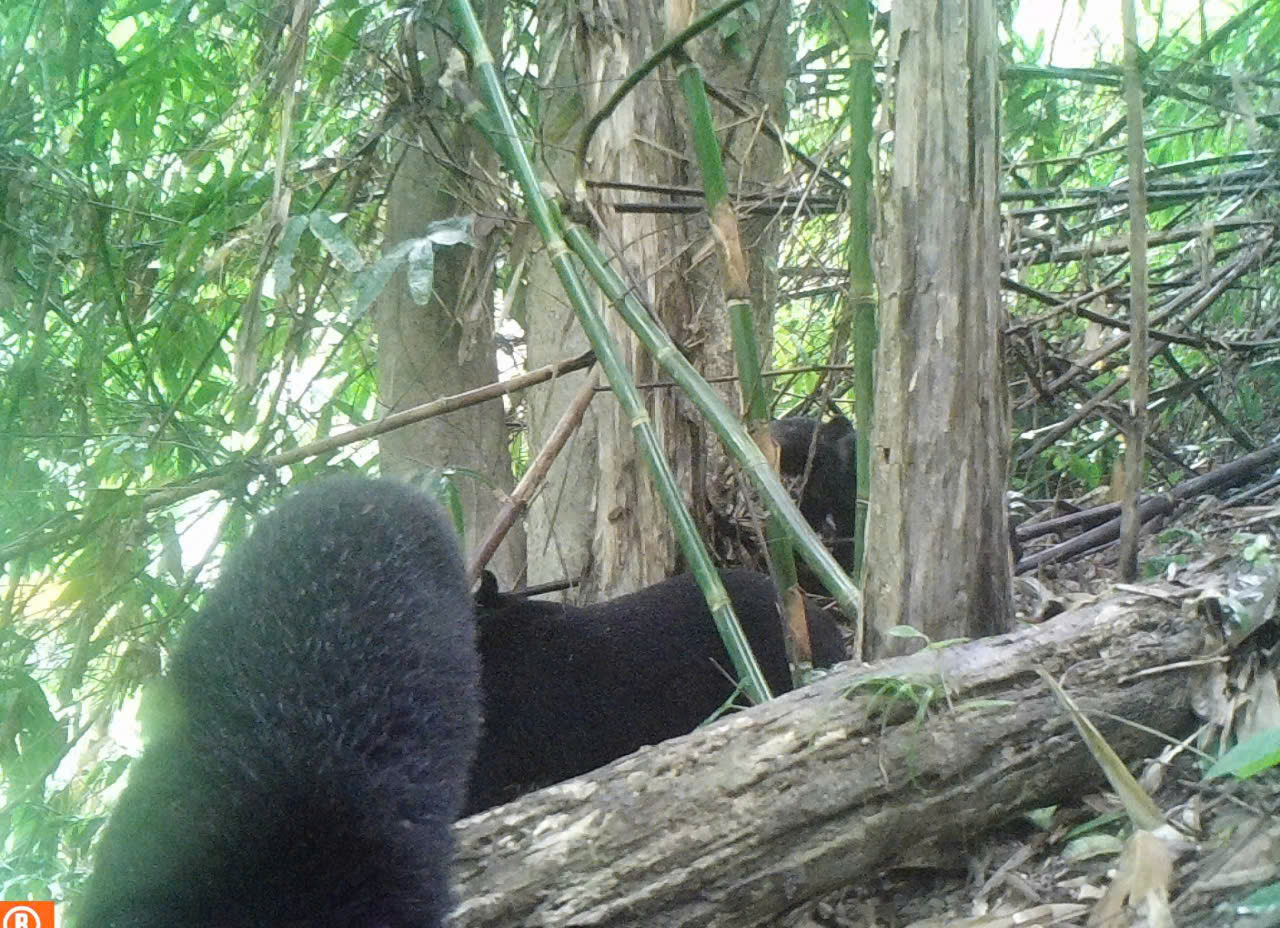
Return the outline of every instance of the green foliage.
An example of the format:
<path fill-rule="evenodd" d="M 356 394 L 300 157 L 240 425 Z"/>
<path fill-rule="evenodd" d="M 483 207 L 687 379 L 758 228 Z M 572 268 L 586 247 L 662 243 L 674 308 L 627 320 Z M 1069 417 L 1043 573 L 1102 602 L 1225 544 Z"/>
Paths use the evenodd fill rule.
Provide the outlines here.
<path fill-rule="evenodd" d="M 1125 353 L 1099 354 L 1094 350 L 1124 333 L 1129 255 L 1123 248 L 1095 246 L 1127 240 L 1127 166 L 1123 142 L 1124 115 L 1119 73 L 1113 63 L 1080 62 L 1073 45 L 1082 31 L 1069 23 L 1074 14 L 1096 21 L 1099 35 L 1109 34 L 1093 7 L 1064 7 L 1040 21 L 1042 33 L 1007 35 L 1003 123 L 1011 265 L 1006 273 L 1020 285 L 1011 307 L 1015 331 L 1030 331 L 1033 344 L 1012 343 L 1013 398 L 1019 438 L 1015 445 L 1014 485 L 1034 495 L 1076 496 L 1109 482 L 1110 472 L 1097 423 L 1118 422 L 1100 409 L 1078 424 L 1071 414 L 1083 401 L 1117 384 L 1113 402 L 1127 401 Z M 1246 225 L 1224 229 L 1223 218 L 1241 215 L 1232 185 L 1259 192 L 1270 187 L 1266 170 L 1253 179 L 1258 149 L 1268 147 L 1253 113 L 1265 108 L 1258 96 L 1270 67 L 1257 60 L 1258 37 L 1269 30 L 1280 8 L 1274 0 L 1258 0 L 1237 15 L 1223 6 L 1183 20 L 1143 21 L 1144 110 L 1153 328 L 1189 335 L 1232 332 L 1241 344 L 1174 344 L 1152 360 L 1151 383 L 1158 447 L 1178 450 L 1203 442 L 1216 422 L 1205 414 L 1206 405 L 1239 427 L 1229 436 L 1275 434 L 1276 385 L 1266 376 L 1208 377 L 1215 370 L 1256 354 L 1242 333 L 1269 333 L 1254 287 L 1271 290 L 1271 259 L 1254 265 L 1238 286 L 1217 290 L 1213 299 L 1195 302 L 1194 329 L 1185 327 L 1177 300 L 1211 275 L 1227 272 L 1232 254 L 1256 241 Z M 1074 362 L 1090 373 L 1067 387 L 1064 371 Z M 1090 302 L 1070 304 L 1071 297 L 1118 288 Z M 1116 63 L 1120 57 L 1103 43 L 1096 53 Z M 1204 382 L 1197 393 L 1189 389 L 1192 377 Z M 1170 471 L 1185 475 L 1184 457 Z"/>
<path fill-rule="evenodd" d="M 902 675 L 861 677 L 843 693 L 844 697 L 850 699 L 861 691 L 869 691 L 868 715 L 879 716 L 886 726 L 908 710 L 917 726 L 923 723 L 932 707 L 938 702 L 945 699 L 945 687 L 941 681 L 935 678 L 912 678 Z"/>
<path fill-rule="evenodd" d="M 1275 555 L 1274 544 L 1270 535 L 1250 533 L 1240 533 L 1233 537 L 1233 542 L 1242 545 L 1241 558 L 1255 567 L 1262 567 L 1270 564 L 1273 560 Z"/>
<path fill-rule="evenodd" d="M 1258 732 L 1231 748 L 1205 771 L 1204 779 L 1228 776 L 1241 780 L 1248 779 L 1280 766 L 1280 728 L 1272 728 Z M 1273 914 L 1280 909 L 1280 883 L 1273 883 L 1255 891 L 1243 900 L 1235 904 L 1234 911 L 1239 916 Z"/>
<path fill-rule="evenodd" d="M 1273 883 L 1252 893 L 1244 899 L 1235 904 L 1234 913 L 1242 918 L 1252 916 L 1263 918 L 1273 918 L 1276 912 L 1280 910 L 1280 883 Z"/>
<path fill-rule="evenodd" d="M 1206 779 L 1224 776 L 1232 776 L 1238 779 L 1247 779 L 1280 765 L 1280 727 L 1259 732 L 1237 744 L 1220 757 L 1204 774 Z"/>
<path fill-rule="evenodd" d="M 1170 567 L 1185 567 L 1191 560 L 1186 554 L 1165 554 L 1157 553 L 1145 559 L 1141 565 L 1143 577 L 1148 579 L 1163 576 Z M 1160 533 L 1157 540 L 1160 549 L 1182 547 L 1181 543 L 1185 541 L 1198 548 L 1203 547 L 1204 539 L 1198 532 L 1180 528 L 1173 528 Z"/>
<path fill-rule="evenodd" d="M 108 2 L 69 7 L 17 2 L 0 9 L 0 65 L 8 85 L 0 94 L 0 547 L 6 556 L 0 667 L 5 737 L 0 744 L 0 843 L 5 897 L 61 895 L 75 880 L 99 820 L 100 796 L 126 768 L 106 729 L 113 713 L 159 671 L 162 648 L 198 598 L 199 582 L 219 539 L 243 536 L 247 510 L 212 498 L 154 497 L 152 491 L 204 481 L 230 501 L 250 490 L 256 510 L 275 494 L 275 472 L 260 473 L 249 463 L 371 418 L 376 408 L 369 327 L 356 310 L 368 294 L 348 269 L 376 258 L 377 173 L 347 170 L 376 125 L 377 94 L 351 95 L 355 66 L 385 41 L 377 7 L 344 0 L 326 6 L 311 23 L 304 93 L 292 104 L 273 85 L 290 30 L 249 6 Z M 322 156 L 339 168 L 321 181 L 313 166 Z M 292 132 L 282 133 L 281 106 L 293 105 Z M 294 475 L 321 469 L 301 460 Z"/>
<path fill-rule="evenodd" d="M 833 331 L 838 314 L 843 311 L 844 286 L 826 285 L 807 287 L 798 281 L 798 289 L 786 292 L 775 313 L 772 369 L 783 372 L 772 379 L 776 416 L 793 411 L 812 414 L 822 411 L 795 404 L 799 400 L 819 394 L 836 399 L 847 397 L 852 387 L 852 371 L 846 368 L 848 345 L 836 346 Z M 838 217 L 825 217 L 808 222 L 789 243 L 798 263 L 805 252 L 821 261 L 843 262 L 843 254 L 830 248 L 844 239 L 846 226 Z M 785 276 L 780 285 L 787 286 Z"/>
<path fill-rule="evenodd" d="M 66 747 L 66 735 L 50 707 L 49 701 L 40 683 L 28 674 L 8 674 L 0 682 L 0 712 L 6 720 L 6 741 L 0 745 L 0 767 L 6 779 L 14 788 L 22 790 L 41 790 L 46 778 L 52 774 Z"/>

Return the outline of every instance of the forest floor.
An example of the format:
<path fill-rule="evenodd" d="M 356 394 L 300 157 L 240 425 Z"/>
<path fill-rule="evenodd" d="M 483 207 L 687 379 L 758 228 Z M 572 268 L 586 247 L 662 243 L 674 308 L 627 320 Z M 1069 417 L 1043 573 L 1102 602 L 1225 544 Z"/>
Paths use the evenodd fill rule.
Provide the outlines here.
<path fill-rule="evenodd" d="M 873 880 L 844 888 L 790 914 L 780 925 L 849 928 L 994 928 L 998 926 L 1191 926 L 1247 928 L 1280 925 L 1280 766 L 1246 780 L 1203 777 L 1206 761 L 1185 748 L 1131 766 L 1171 826 L 1169 835 L 1135 834 L 1114 793 L 1100 792 L 1063 805 L 1025 815 L 961 847 L 928 850 L 914 867 L 886 871 Z M 1227 509 L 1210 501 L 1147 540 L 1141 560 L 1151 574 L 1172 578 L 1184 567 L 1280 558 L 1280 504 L 1271 502 Z M 1114 546 L 1047 567 L 1015 581 L 1020 622 L 1035 621 L 1107 594 L 1117 584 Z M 1256 702 L 1274 701 L 1270 724 L 1280 725 L 1280 700 L 1275 697 L 1280 652 L 1273 601 L 1267 645 L 1237 674 L 1247 672 Z M 1223 726 L 1210 719 L 1195 745 L 1213 752 Z"/>

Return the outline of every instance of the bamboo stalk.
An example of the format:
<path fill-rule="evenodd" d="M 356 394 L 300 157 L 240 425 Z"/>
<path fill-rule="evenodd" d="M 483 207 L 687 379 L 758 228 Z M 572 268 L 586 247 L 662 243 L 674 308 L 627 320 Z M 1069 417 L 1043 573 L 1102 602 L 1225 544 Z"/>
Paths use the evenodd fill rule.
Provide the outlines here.
<path fill-rule="evenodd" d="M 629 417 L 638 447 L 649 468 L 659 496 L 670 517 L 687 562 L 704 595 L 747 697 L 760 703 L 771 695 L 712 561 L 696 529 L 662 451 L 643 401 L 631 378 L 615 339 L 594 307 L 573 264 L 571 254 L 561 233 L 563 218 L 544 195 L 509 108 L 501 81 L 469 0 L 452 0 L 453 11 L 471 56 L 485 106 L 467 105 L 467 115 L 486 133 L 521 187 L 530 216 L 546 243 L 554 269 L 625 414 Z"/>

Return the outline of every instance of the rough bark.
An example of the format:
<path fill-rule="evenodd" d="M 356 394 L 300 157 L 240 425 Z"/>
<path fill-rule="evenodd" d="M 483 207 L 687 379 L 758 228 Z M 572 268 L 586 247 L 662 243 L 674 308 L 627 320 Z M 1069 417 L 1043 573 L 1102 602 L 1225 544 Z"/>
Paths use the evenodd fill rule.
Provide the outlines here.
<path fill-rule="evenodd" d="M 995 18 L 992 0 L 937 4 L 934 0 L 904 0 L 895 4 L 891 21 L 895 92 L 893 177 L 884 204 L 885 218 L 880 283 L 882 307 L 864 596 L 871 657 L 893 652 L 893 641 L 884 635 L 894 625 L 912 625 L 936 641 L 959 636 L 978 637 L 1008 628 L 1010 579 L 1005 492 L 1008 462 L 1009 418 L 1004 386 L 1002 339 L 1004 311 L 999 297 L 997 68 Z"/>
<path fill-rule="evenodd" d="M 526 520 L 528 582 L 533 585 L 578 578 L 590 572 L 595 522 L 599 434 L 603 408 L 617 406 L 610 394 L 597 397 L 549 471 L 543 485 L 530 504 Z M 554 272 L 546 261 L 537 260 L 529 272 L 529 292 L 538 294 L 526 325 L 527 341 L 526 366 L 531 370 L 553 359 L 591 347 L 558 288 Z M 555 379 L 551 384 L 527 392 L 525 400 L 531 458 L 545 446 L 548 438 L 589 372 L 585 371 Z M 565 595 L 578 602 L 579 593 Z"/>
<path fill-rule="evenodd" d="M 418 305 L 409 293 L 405 271 L 399 270 L 378 299 L 374 311 L 378 338 L 378 389 L 381 412 L 390 413 L 498 380 L 493 334 L 493 271 L 496 244 L 491 236 L 479 235 L 476 247 L 456 246 L 436 250 L 433 290 L 427 306 Z M 443 98 L 435 93 L 409 125 L 410 138 L 395 152 L 399 163 L 388 191 L 385 246 L 388 250 L 407 239 L 424 235 L 430 222 L 479 210 L 485 192 L 473 178 L 495 176 L 496 157 L 481 138 L 457 117 L 438 110 Z M 465 544 L 474 548 L 501 507 L 500 493 L 509 492 L 513 485 L 503 403 L 491 403 L 432 419 L 379 437 L 380 465 L 383 473 L 412 480 L 428 469 L 456 468 L 455 482 L 466 521 Z M 524 568 L 523 535 L 516 529 L 490 565 L 507 584 L 516 581 Z M 486 25 L 490 36 L 501 36 L 500 5 L 493 4 Z M 425 79 L 425 86 L 434 88 L 443 56 Z M 434 14 L 448 22 L 443 9 Z M 421 67 L 415 59 L 407 68 Z"/>
<path fill-rule="evenodd" d="M 460 823 L 456 925 L 748 926 L 764 924 L 809 899 L 900 862 L 919 861 L 920 848 L 961 842 L 1023 810 L 1052 803 L 1100 786 L 1104 781 L 1063 710 L 1033 671 L 1041 665 L 1058 677 L 1086 711 L 1106 712 L 1176 736 L 1190 729 L 1194 668 L 1176 666 L 1161 674 L 1135 672 L 1196 657 L 1205 642 L 1202 623 L 1181 614 L 1176 600 L 1131 593 L 1015 633 L 836 673 L 787 696 Z M 948 687 L 952 706 L 917 725 L 908 706 L 888 720 L 870 710 L 871 686 L 844 697 L 853 683 L 892 674 Z M 1130 761 L 1153 754 L 1159 739 L 1096 714 L 1092 718 L 1121 757 Z"/>
<path fill-rule="evenodd" d="M 530 581 L 589 573 L 578 595 L 591 602 L 651 584 L 669 574 L 678 557 L 664 511 L 634 446 L 631 425 L 610 397 L 602 397 L 552 473 L 546 490 L 531 508 L 529 523 Z M 584 7 L 570 0 L 543 0 L 539 13 L 544 43 L 540 162 L 563 190 L 572 190 L 575 179 L 568 155 L 586 118 L 600 108 L 620 82 L 665 41 L 666 7 L 657 0 L 607 0 Z M 654 194 L 593 190 L 590 201 L 604 226 L 600 236 L 605 251 L 621 258 L 620 270 L 706 377 L 728 372 L 732 359 L 718 269 L 705 216 L 613 211 L 612 204 L 624 200 L 662 200 Z M 683 102 L 668 67 L 635 88 L 594 136 L 587 164 L 588 178 L 679 187 L 696 186 Z M 711 76 L 734 89 L 740 104 L 776 125 L 782 125 L 788 49 L 789 6 L 772 7 L 767 31 L 744 20 L 739 45 L 729 49 L 717 35 L 696 42 L 690 51 Z M 696 414 L 669 388 L 646 393 L 652 421 L 695 516 L 705 511 L 706 441 Z M 530 364 L 566 353 L 567 334 L 576 326 L 549 269 L 534 263 L 529 274 L 531 299 L 527 328 Z M 782 160 L 775 142 L 754 131 L 753 120 L 720 115 L 736 129 L 722 134 L 729 172 L 752 192 L 776 178 Z M 754 245 L 752 268 L 763 334 L 770 328 L 774 238 L 761 223 L 745 229 L 746 240 Z M 530 401 L 531 441 L 535 449 L 577 387 L 567 382 L 563 388 Z M 606 307 L 612 328 L 639 383 L 663 378 L 624 326 Z"/>

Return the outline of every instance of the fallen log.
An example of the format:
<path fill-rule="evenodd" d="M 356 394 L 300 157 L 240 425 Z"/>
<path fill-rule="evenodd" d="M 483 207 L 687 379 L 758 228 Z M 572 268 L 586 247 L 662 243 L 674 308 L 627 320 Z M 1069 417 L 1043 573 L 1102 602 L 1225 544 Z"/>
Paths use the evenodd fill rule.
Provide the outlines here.
<path fill-rule="evenodd" d="M 1151 756 L 1161 743 L 1155 736 L 1104 717 L 1105 712 L 1180 738 L 1191 729 L 1192 666 L 1169 666 L 1196 659 L 1204 649 L 1205 622 L 1178 609 L 1184 593 L 1165 585 L 1157 595 L 1135 589 L 1014 633 L 839 671 L 787 696 L 459 823 L 456 926 L 747 926 L 763 924 L 803 902 L 913 857 L 912 849 L 925 842 L 945 844 L 972 837 L 1024 809 L 1042 806 L 1101 787 L 1103 780 L 1063 710 L 1035 674 L 1037 664 L 1049 670 L 1084 707 L 1120 756 L 1128 761 Z M 918 724 L 908 711 L 891 720 L 873 710 L 873 682 L 892 678 L 950 694 L 950 702 Z"/>

